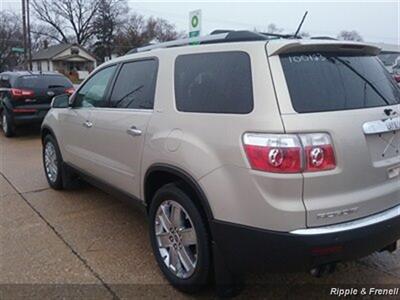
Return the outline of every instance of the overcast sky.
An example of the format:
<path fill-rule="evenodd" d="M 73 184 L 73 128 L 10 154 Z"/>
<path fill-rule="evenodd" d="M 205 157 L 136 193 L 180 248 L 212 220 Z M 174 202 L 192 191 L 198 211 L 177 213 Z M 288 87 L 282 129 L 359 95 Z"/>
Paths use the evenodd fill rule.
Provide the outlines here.
<path fill-rule="evenodd" d="M 399 27 L 400 0 L 378 1 L 284 1 L 256 1 L 252 2 L 238 1 L 222 1 L 216 2 L 207 1 L 197 2 L 188 0 L 171 2 L 167 1 L 128 1 L 132 10 L 144 15 L 164 18 L 175 24 L 179 30 L 188 30 L 188 15 L 191 10 L 202 9 L 202 34 L 206 34 L 215 29 L 251 29 L 266 30 L 268 23 L 274 23 L 279 27 L 284 28 L 286 32 L 294 32 L 303 14 L 307 9 L 309 13 L 302 30 L 308 32 L 312 35 L 324 35 L 335 36 L 342 30 L 357 30 L 366 41 L 400 44 L 400 31 Z M 20 0 L 0 0 L 0 9 L 20 10 Z"/>

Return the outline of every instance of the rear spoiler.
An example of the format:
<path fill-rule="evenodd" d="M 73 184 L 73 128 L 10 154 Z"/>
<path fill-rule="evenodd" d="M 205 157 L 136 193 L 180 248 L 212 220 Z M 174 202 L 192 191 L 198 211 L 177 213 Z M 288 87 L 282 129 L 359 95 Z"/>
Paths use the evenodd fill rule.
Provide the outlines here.
<path fill-rule="evenodd" d="M 381 50 L 379 47 L 373 45 L 361 43 L 340 41 L 323 41 L 319 42 L 314 40 L 310 41 L 305 41 L 297 40 L 290 43 L 269 42 L 267 45 L 269 56 L 284 54 L 294 53 L 299 52 L 316 52 L 320 51 L 335 52 L 348 53 L 370 55 L 374 56 L 379 54 Z"/>

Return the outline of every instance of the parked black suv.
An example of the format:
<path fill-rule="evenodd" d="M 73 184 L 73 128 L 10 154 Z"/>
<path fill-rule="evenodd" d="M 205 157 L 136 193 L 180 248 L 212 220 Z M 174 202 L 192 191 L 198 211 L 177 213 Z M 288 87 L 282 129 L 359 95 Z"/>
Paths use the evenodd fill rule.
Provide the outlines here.
<path fill-rule="evenodd" d="M 0 109 L 2 126 L 5 136 L 9 137 L 13 136 L 18 125 L 37 123 L 41 123 L 50 107 L 50 104 L 53 97 L 64 93 L 72 94 L 74 90 L 72 83 L 68 78 L 58 73 L 52 73 L 20 71 L 21 72 L 5 72 L 0 74 Z"/>

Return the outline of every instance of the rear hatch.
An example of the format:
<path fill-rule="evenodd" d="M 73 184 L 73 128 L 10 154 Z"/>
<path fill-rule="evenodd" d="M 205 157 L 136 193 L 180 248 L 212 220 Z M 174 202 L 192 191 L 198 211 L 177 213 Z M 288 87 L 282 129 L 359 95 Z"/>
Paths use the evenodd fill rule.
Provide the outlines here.
<path fill-rule="evenodd" d="M 307 225 L 311 227 L 338 223 L 364 217 L 398 205 L 400 201 L 400 91 L 393 79 L 376 56 L 378 49 L 369 46 L 334 43 L 309 44 L 283 48 L 267 47 L 283 123 L 287 133 L 329 133 L 333 143 L 337 167 L 330 171 L 304 173 L 303 201 L 307 212 Z"/>
<path fill-rule="evenodd" d="M 22 76 L 17 79 L 15 84 L 15 88 L 34 92 L 33 97 L 26 98 L 24 102 L 18 101 L 18 104 L 50 104 L 53 97 L 67 92 L 67 90 L 73 88 L 73 86 L 69 79 L 64 76 L 60 75 L 38 74 L 33 74 L 31 75 Z"/>

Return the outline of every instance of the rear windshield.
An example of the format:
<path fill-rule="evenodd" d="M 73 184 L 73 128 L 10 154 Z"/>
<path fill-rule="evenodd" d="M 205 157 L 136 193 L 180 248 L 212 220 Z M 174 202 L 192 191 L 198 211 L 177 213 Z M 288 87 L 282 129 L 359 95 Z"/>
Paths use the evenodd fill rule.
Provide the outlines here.
<path fill-rule="evenodd" d="M 23 76 L 18 79 L 16 83 L 16 87 L 19 88 L 42 89 L 47 89 L 63 87 L 64 88 L 68 88 L 72 87 L 72 83 L 67 78 L 63 76 L 53 75 L 31 75 L 27 76 Z"/>
<path fill-rule="evenodd" d="M 400 89 L 376 56 L 352 56 L 334 53 L 312 52 L 314 53 L 299 53 L 280 56 L 281 61 L 291 98 L 292 104 L 295 110 L 300 113 L 355 109 L 384 106 L 398 104 L 400 97 Z"/>

